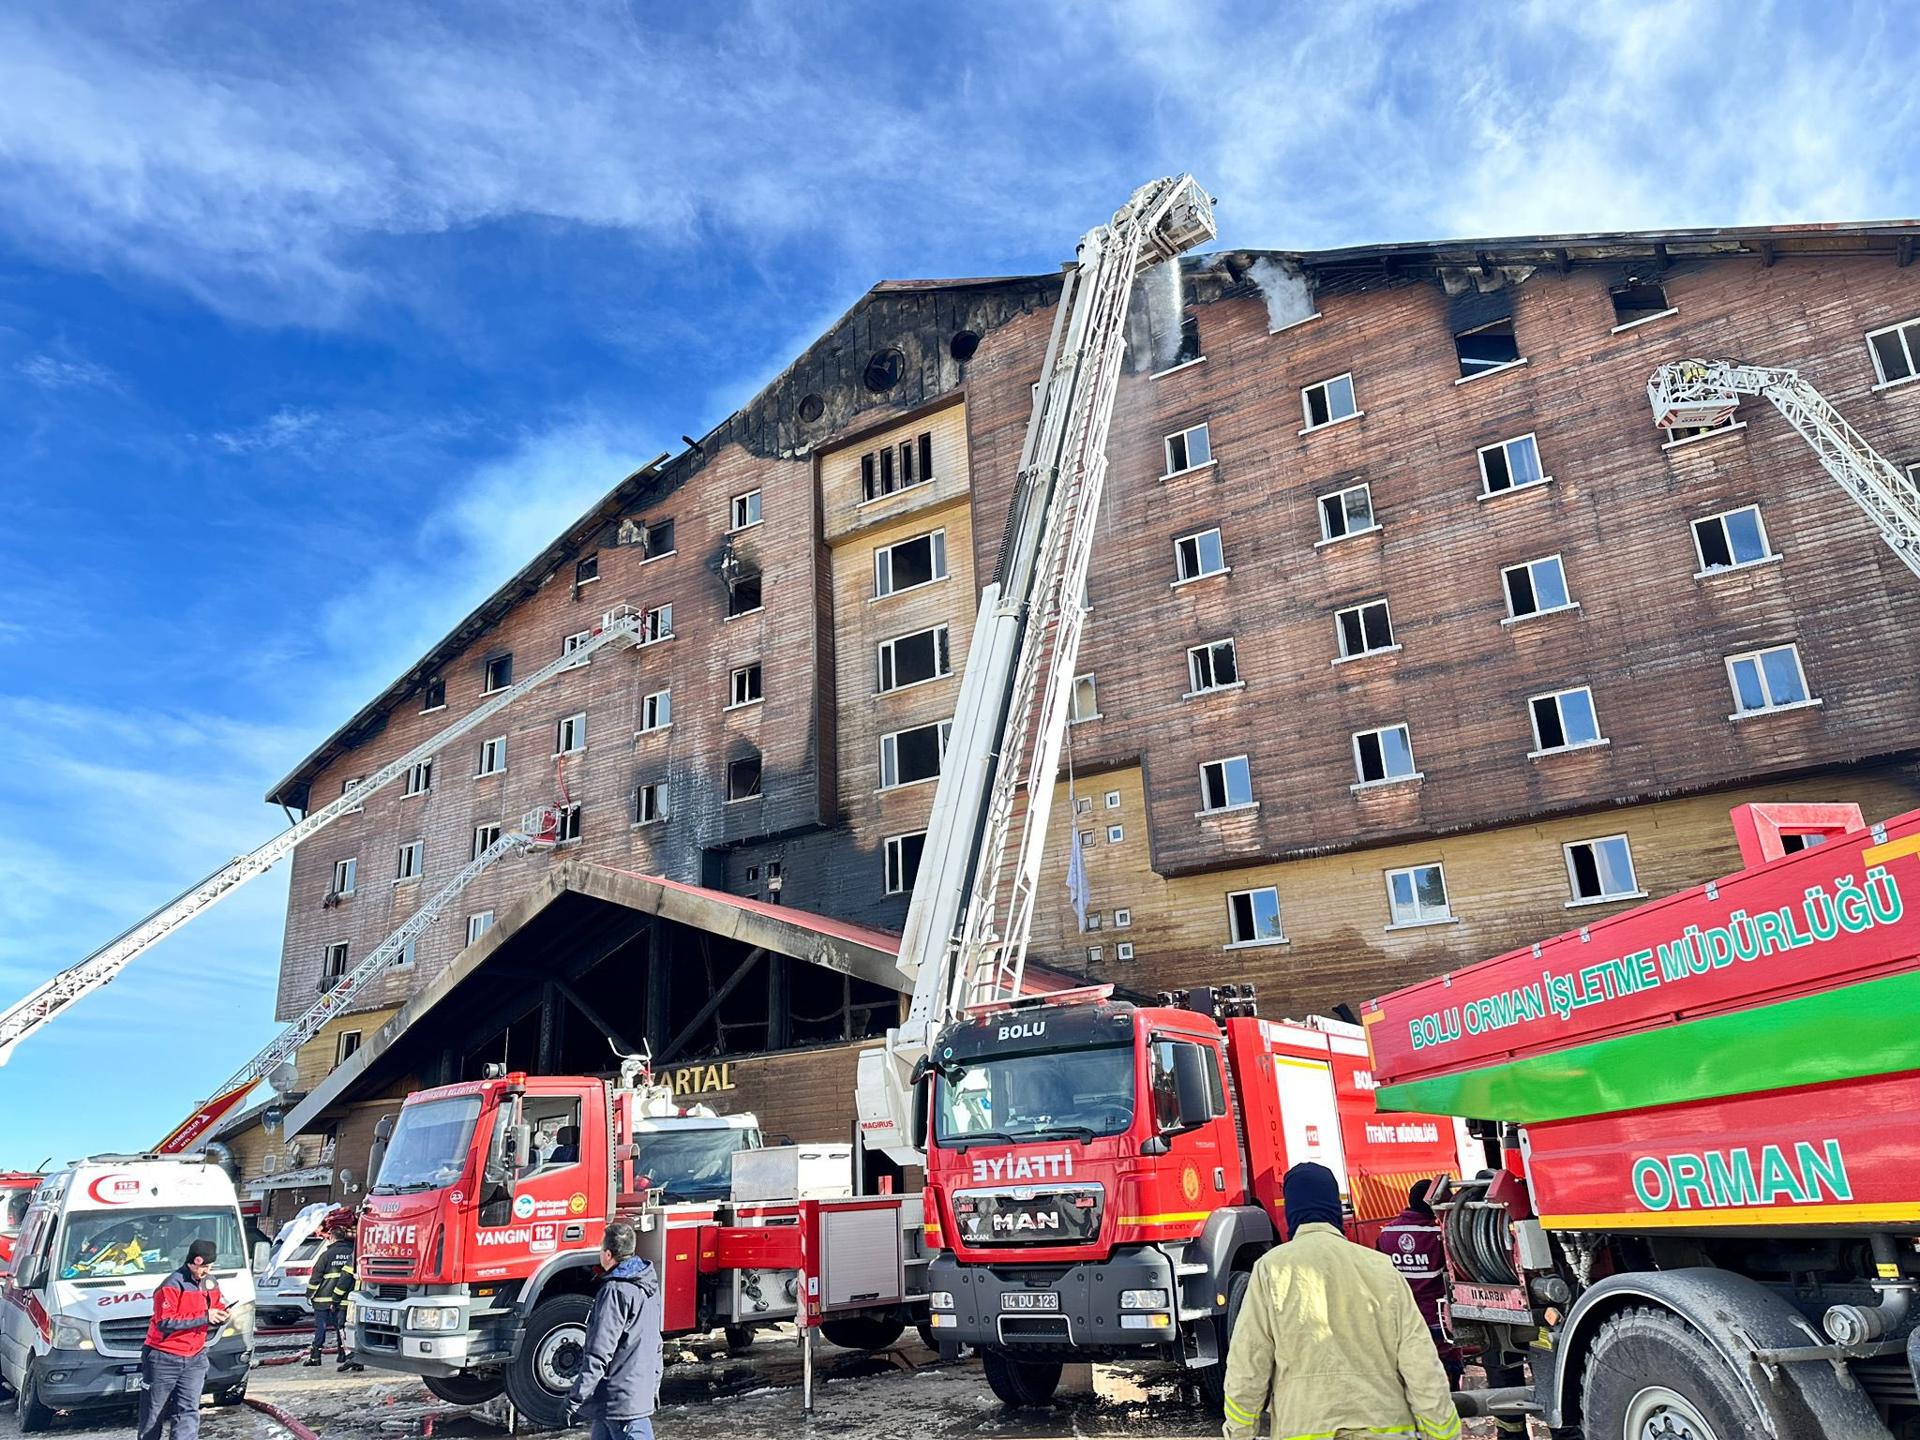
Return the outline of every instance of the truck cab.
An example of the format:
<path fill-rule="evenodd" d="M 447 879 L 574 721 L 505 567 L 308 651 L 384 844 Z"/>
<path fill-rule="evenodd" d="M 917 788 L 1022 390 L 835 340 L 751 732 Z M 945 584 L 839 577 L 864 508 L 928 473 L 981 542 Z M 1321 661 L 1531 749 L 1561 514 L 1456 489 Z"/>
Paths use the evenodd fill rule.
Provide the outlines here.
<path fill-rule="evenodd" d="M 254 1290 L 237 1198 L 228 1174 L 202 1155 L 99 1157 L 51 1174 L 33 1191 L 17 1241 L 14 1266 L 0 1291 L 0 1376 L 16 1391 L 22 1430 L 46 1429 L 56 1412 L 126 1405 L 140 1390 L 140 1360 L 156 1286 L 182 1264 L 195 1239 L 213 1240 L 217 1252 L 211 1274 L 230 1312 L 228 1322 L 209 1340 L 207 1388 L 221 1405 L 237 1403 L 245 1391 L 253 1339 Z"/>
<path fill-rule="evenodd" d="M 41 1175 L 22 1172 L 0 1172 L 0 1277 L 10 1268 L 14 1246 L 23 1224 L 33 1191 L 41 1182 Z"/>

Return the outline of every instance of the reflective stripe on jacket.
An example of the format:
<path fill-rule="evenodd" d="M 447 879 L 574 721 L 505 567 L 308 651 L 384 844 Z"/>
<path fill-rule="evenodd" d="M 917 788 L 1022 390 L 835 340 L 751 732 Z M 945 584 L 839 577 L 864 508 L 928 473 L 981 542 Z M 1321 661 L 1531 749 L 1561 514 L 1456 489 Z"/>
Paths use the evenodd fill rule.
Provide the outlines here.
<path fill-rule="evenodd" d="M 314 1263 L 307 1286 L 308 1299 L 316 1306 L 343 1306 L 355 1288 L 356 1280 L 353 1242 L 347 1239 L 337 1239 L 328 1244 Z"/>
<path fill-rule="evenodd" d="M 1420 1440 L 1458 1440 L 1462 1432 L 1446 1375 L 1411 1291 L 1387 1257 L 1349 1241 L 1336 1226 L 1311 1222 L 1256 1262 L 1231 1341 L 1226 1375 L 1225 1440 L 1246 1440 L 1254 1434 L 1262 1408 L 1272 1411 L 1272 1440 L 1330 1440 L 1337 1434 Z"/>

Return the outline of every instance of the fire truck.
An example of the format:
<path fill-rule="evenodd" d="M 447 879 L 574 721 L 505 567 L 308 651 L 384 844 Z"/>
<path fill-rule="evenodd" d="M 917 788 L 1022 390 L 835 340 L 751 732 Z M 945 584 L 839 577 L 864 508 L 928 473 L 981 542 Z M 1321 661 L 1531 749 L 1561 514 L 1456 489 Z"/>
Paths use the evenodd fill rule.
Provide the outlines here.
<path fill-rule="evenodd" d="M 0 1274 L 10 1266 L 14 1247 L 33 1191 L 38 1187 L 43 1177 L 37 1174 L 25 1172 L 0 1172 Z"/>
<path fill-rule="evenodd" d="M 641 1233 L 639 1250 L 661 1273 L 664 1333 L 691 1334 L 724 1327 L 731 1348 L 749 1344 L 755 1327 L 796 1320 L 851 1348 L 884 1348 L 917 1316 L 909 1291 L 921 1288 L 919 1197 L 853 1197 L 850 1147 L 784 1146 L 764 1150 L 755 1117 L 681 1108 L 635 1057 L 624 1064 L 618 1081 L 509 1073 L 408 1095 L 382 1151 L 357 1233 L 359 1288 L 351 1299 L 354 1347 L 368 1364 L 418 1374 L 433 1393 L 452 1403 L 477 1406 L 505 1392 L 521 1419 L 546 1428 L 562 1424 L 567 1393 L 578 1370 L 604 1226 L 614 1217 L 632 1220 Z"/>
<path fill-rule="evenodd" d="M 1748 805 L 1732 812 L 1745 870 L 1371 1002 L 1364 1014 L 1380 1105 L 1469 1117 L 1486 1148 L 1486 1169 L 1437 1195 L 1451 1275 L 1451 1327 L 1507 1381 L 1531 1364 L 1532 1386 L 1504 1385 L 1493 1404 L 1593 1436 L 1887 1440 L 1920 1434 L 1920 1047 L 1920 811 L 1869 827 L 1856 806 Z"/>

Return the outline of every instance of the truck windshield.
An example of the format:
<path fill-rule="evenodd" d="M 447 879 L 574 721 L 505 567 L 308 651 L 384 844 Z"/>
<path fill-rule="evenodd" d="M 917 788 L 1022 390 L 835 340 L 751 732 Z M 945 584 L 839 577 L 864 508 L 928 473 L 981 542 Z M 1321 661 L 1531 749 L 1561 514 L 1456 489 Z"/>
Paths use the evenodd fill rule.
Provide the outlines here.
<path fill-rule="evenodd" d="M 481 1103 L 479 1095 L 466 1095 L 408 1104 L 402 1108 L 386 1152 L 373 1194 L 392 1194 L 406 1191 L 444 1188 L 456 1182 L 465 1171 Z"/>
<path fill-rule="evenodd" d="M 737 1151 L 752 1147 L 753 1133 L 747 1129 L 717 1127 L 641 1133 L 635 1136 L 635 1175 L 668 1199 L 701 1200 L 727 1197 L 731 1186 L 731 1156 Z"/>
<path fill-rule="evenodd" d="M 1125 1045 L 979 1059 L 940 1079 L 936 1109 L 936 1139 L 943 1144 L 965 1144 L 972 1138 L 1019 1140 L 1030 1136 L 1068 1134 L 1109 1135 L 1121 1132 L 1131 1124 L 1134 1107 L 1134 1049 Z"/>
<path fill-rule="evenodd" d="M 207 1238 L 216 1245 L 215 1270 L 237 1270 L 246 1264 L 238 1214 L 234 1209 L 194 1209 L 137 1211 L 86 1211 L 67 1214 L 58 1274 L 62 1279 L 162 1275 L 182 1266 L 193 1241 Z"/>
<path fill-rule="evenodd" d="M 34 1192 L 30 1189 L 9 1190 L 0 1188 L 0 1237 L 14 1237 L 20 1232 Z"/>

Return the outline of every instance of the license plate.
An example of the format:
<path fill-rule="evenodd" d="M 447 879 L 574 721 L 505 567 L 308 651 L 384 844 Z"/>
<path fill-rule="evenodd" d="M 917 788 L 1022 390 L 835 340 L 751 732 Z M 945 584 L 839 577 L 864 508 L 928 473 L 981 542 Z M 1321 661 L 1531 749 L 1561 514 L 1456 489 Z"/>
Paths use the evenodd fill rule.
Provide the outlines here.
<path fill-rule="evenodd" d="M 142 1376 L 136 1374 L 121 1376 L 122 1389 L 127 1392 L 137 1392 L 145 1389 L 145 1382 Z"/>
<path fill-rule="evenodd" d="M 1002 1297 L 1002 1310 L 1033 1310 L 1056 1311 L 1060 1308 L 1058 1292 L 1050 1291 L 1005 1292 Z"/>
<path fill-rule="evenodd" d="M 389 1325 L 398 1323 L 399 1311 L 398 1307 L 380 1306 L 361 1306 L 358 1310 L 359 1319 L 364 1323 Z"/>

